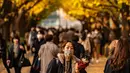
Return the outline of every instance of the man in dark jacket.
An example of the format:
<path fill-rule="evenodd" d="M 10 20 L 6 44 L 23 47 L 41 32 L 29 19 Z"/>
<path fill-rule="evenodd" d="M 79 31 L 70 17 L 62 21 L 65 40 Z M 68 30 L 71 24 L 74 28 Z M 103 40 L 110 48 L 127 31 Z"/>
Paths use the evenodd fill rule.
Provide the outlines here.
<path fill-rule="evenodd" d="M 37 34 L 37 38 L 34 42 L 32 46 L 32 52 L 34 53 L 34 57 L 32 65 L 33 66 L 35 61 L 39 58 L 36 57 L 38 57 L 38 53 L 41 46 L 41 45 L 45 44 L 44 35 L 44 33 L 41 29 Z M 32 67 L 31 66 L 31 70 L 30 73 L 40 73 L 40 71 L 35 69 Z"/>
<path fill-rule="evenodd" d="M 84 57 L 85 52 L 84 48 L 82 44 L 78 43 L 79 39 L 79 38 L 76 34 L 75 37 L 74 35 L 72 39 L 75 49 L 75 55 L 76 57 L 81 59 L 82 58 Z"/>
<path fill-rule="evenodd" d="M 35 41 L 37 37 L 37 33 L 34 27 L 32 27 L 30 33 L 29 34 L 29 38 L 28 43 L 31 49 L 32 49 L 34 42 Z"/>
<path fill-rule="evenodd" d="M 7 66 L 6 61 L 6 57 L 7 59 L 6 54 L 6 41 L 2 38 L 2 34 L 0 32 L 0 56 L 2 59 L 2 61 L 8 73 L 10 73 L 9 67 Z"/>

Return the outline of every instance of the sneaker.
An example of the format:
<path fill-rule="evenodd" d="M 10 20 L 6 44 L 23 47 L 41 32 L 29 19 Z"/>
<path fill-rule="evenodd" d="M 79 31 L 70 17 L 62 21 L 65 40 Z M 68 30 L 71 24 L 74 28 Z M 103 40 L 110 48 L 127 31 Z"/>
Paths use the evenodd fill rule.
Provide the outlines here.
<path fill-rule="evenodd" d="M 94 58 L 92 58 L 90 62 L 91 63 L 95 62 L 94 61 Z"/>

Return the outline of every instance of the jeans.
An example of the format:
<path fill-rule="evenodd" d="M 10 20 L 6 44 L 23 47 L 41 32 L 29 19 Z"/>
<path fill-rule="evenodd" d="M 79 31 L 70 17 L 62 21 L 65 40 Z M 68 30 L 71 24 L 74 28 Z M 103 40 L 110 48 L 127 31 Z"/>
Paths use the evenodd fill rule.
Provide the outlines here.
<path fill-rule="evenodd" d="M 21 67 L 14 67 L 15 73 L 21 73 Z"/>

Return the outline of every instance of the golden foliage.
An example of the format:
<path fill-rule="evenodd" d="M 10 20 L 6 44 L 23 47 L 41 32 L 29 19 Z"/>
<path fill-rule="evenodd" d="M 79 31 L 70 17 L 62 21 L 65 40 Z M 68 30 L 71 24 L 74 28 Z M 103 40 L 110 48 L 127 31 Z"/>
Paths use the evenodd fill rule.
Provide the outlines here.
<path fill-rule="evenodd" d="M 16 8 L 18 8 L 19 13 L 21 10 L 22 12 L 22 8 L 23 9 L 27 10 L 27 12 L 31 17 L 33 13 L 33 15 L 38 15 L 40 13 L 44 10 L 50 7 L 52 6 L 50 5 L 56 5 L 52 7 L 54 7 L 59 4 L 57 3 L 61 0 L 7 0 L 12 2 L 12 6 Z M 4 2 L 4 0 L 0 0 L 0 7 L 2 7 L 2 5 Z"/>
<path fill-rule="evenodd" d="M 115 15 L 112 13 L 119 11 L 120 7 L 121 9 L 121 4 L 124 3 L 128 4 L 129 5 L 130 4 L 130 0 L 117 0 L 117 2 L 116 4 L 116 0 L 61 0 L 61 6 L 67 14 L 72 15 L 70 16 L 74 16 L 74 17 L 79 19 L 80 16 L 82 19 L 82 16 L 86 16 L 87 17 L 92 16 L 96 16 L 99 11 L 106 11 L 110 13 L 112 16 L 112 14 Z"/>

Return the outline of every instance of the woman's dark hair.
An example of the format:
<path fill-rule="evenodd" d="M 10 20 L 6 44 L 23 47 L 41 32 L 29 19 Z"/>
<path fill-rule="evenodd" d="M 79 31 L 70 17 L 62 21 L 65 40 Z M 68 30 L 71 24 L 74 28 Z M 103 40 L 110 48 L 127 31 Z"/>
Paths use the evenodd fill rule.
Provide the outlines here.
<path fill-rule="evenodd" d="M 111 64 L 110 65 L 113 70 L 119 70 L 123 68 L 126 63 L 126 62 L 130 55 L 129 53 L 130 53 L 129 47 L 129 43 L 127 39 L 120 38 L 118 41 L 118 42 L 114 51 L 114 53 L 111 60 Z"/>
<path fill-rule="evenodd" d="M 68 42 L 72 43 L 74 49 L 75 51 L 75 47 L 73 42 L 68 40 L 66 42 L 62 43 L 61 50 L 63 51 L 64 48 Z"/>
<path fill-rule="evenodd" d="M 20 39 L 18 35 L 14 35 L 14 38 L 13 36 L 12 41 L 13 43 L 13 39 L 17 39 L 18 39 L 18 40 L 20 44 Z"/>
<path fill-rule="evenodd" d="M 62 47 L 65 47 L 68 42 L 72 43 L 72 44 L 74 48 L 74 45 L 72 41 L 67 40 L 67 41 L 62 44 Z"/>

